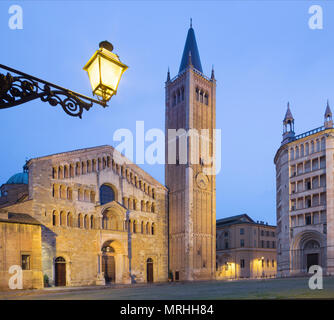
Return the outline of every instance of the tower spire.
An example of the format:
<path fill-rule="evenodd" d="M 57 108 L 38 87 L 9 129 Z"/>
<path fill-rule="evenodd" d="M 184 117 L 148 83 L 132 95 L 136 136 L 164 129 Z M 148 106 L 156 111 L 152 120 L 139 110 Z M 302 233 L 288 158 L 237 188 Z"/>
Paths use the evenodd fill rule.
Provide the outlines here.
<path fill-rule="evenodd" d="M 211 78 L 211 80 L 215 80 L 214 67 L 212 64 Z"/>
<path fill-rule="evenodd" d="M 170 80 L 170 70 L 168 66 L 167 79 L 166 81 L 169 82 Z"/>
<path fill-rule="evenodd" d="M 290 105 L 288 101 L 287 106 L 287 110 L 285 116 L 283 120 L 283 139 L 282 144 L 288 143 L 289 142 L 293 140 L 295 135 L 294 130 L 294 119 L 290 109 Z"/>
<path fill-rule="evenodd" d="M 180 73 L 186 69 L 189 65 L 189 51 L 191 54 L 191 60 L 194 68 L 202 73 L 203 73 L 200 57 L 199 53 L 195 36 L 194 30 L 192 27 L 192 20 L 191 18 L 190 24 L 190 28 L 189 28 L 186 40 L 184 49 L 179 70 L 179 74 Z"/>
<path fill-rule="evenodd" d="M 324 117 L 324 124 L 325 128 L 332 128 L 333 126 L 332 113 L 330 108 L 328 99 L 327 98 L 327 103 L 325 112 Z"/>
<path fill-rule="evenodd" d="M 283 123 L 287 123 L 289 121 L 294 121 L 294 119 L 290 109 L 290 105 L 288 101 L 287 106 L 287 110 L 284 118 Z"/>

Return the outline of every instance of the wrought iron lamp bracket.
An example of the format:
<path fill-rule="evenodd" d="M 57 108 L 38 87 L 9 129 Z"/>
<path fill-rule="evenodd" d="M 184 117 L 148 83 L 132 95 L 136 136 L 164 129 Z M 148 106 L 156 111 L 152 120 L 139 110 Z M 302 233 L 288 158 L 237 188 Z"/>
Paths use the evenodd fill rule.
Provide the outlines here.
<path fill-rule="evenodd" d="M 43 102 L 47 102 L 52 106 L 60 105 L 67 114 L 71 116 L 82 118 L 83 109 L 88 110 L 96 103 L 105 107 L 107 106 L 106 101 L 95 100 L 70 90 L 21 72 L 0 64 L 0 68 L 10 71 L 5 74 L 0 73 L 0 109 L 10 108 L 40 98 Z M 15 73 L 14 77 L 11 73 Z"/>

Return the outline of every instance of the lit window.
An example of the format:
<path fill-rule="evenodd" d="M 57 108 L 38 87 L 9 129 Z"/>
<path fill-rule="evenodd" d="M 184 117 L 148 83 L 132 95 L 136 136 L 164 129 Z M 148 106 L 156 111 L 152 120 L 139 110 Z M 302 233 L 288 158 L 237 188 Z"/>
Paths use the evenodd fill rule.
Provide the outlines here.
<path fill-rule="evenodd" d="M 30 270 L 30 255 L 22 255 L 21 258 L 21 264 L 22 270 Z"/>

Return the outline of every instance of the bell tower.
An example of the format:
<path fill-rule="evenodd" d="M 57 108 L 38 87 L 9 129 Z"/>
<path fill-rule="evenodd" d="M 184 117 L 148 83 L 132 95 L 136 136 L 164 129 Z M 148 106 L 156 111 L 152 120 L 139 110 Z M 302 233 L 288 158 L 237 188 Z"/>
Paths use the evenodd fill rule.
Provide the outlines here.
<path fill-rule="evenodd" d="M 169 250 L 170 270 L 173 274 L 174 280 L 190 280 L 215 279 L 216 257 L 216 193 L 215 172 L 209 174 L 206 169 L 212 165 L 203 154 L 214 158 L 215 148 L 214 137 L 216 125 L 215 111 L 216 107 L 216 82 L 213 69 L 210 77 L 204 76 L 194 30 L 190 24 L 178 73 L 172 80 L 168 69 L 165 91 L 166 103 L 165 115 L 166 149 L 165 183 L 169 190 Z M 196 133 L 200 134 L 204 128 L 208 134 L 205 143 L 201 143 Z M 175 136 L 170 132 L 176 132 Z"/>

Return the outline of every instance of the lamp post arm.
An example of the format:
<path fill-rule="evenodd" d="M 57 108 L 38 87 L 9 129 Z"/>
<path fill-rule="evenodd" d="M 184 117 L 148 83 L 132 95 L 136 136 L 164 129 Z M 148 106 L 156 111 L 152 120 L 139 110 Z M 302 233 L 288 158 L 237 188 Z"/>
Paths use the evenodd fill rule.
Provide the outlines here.
<path fill-rule="evenodd" d="M 4 65 L 0 64 L 0 68 L 8 71 L 6 75 L 0 73 L 0 109 L 10 108 L 27 102 L 39 98 L 44 102 L 48 102 L 52 106 L 56 106 L 59 104 L 67 114 L 81 118 L 84 109 L 88 111 L 92 107 L 94 103 L 105 107 L 107 106 L 106 101 L 102 101 L 96 100 L 49 82 L 19 71 Z M 15 74 L 14 77 L 11 73 Z"/>

